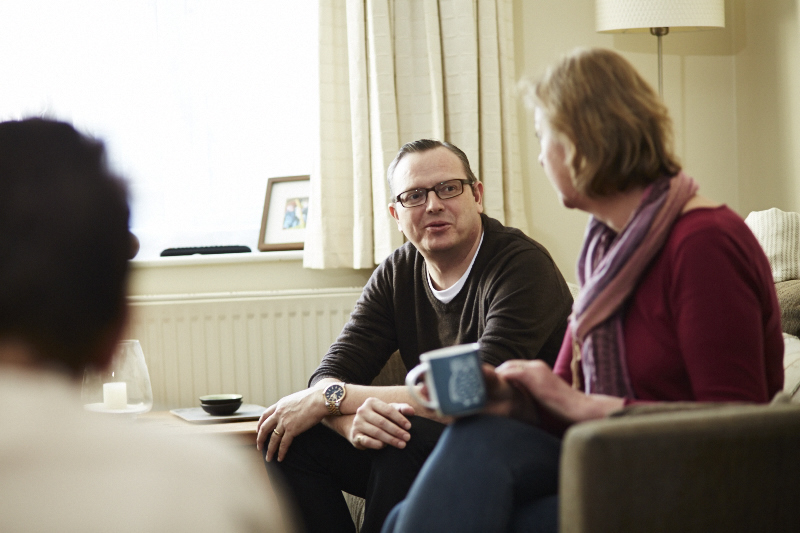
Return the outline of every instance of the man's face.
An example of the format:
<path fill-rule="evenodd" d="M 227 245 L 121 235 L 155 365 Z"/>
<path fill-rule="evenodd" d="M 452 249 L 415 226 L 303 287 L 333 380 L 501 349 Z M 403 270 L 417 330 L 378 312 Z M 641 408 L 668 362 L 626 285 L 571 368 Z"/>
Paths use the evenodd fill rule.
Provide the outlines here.
<path fill-rule="evenodd" d="M 389 205 L 390 212 L 397 222 L 398 227 L 427 260 L 443 259 L 454 253 L 461 251 L 466 254 L 480 236 L 482 227 L 479 214 L 483 212 L 482 199 L 483 185 L 479 182 L 471 186 L 465 185 L 461 195 L 443 201 L 433 191 L 429 192 L 425 203 L 419 206 L 407 208 L 397 202 Z M 395 167 L 392 183 L 394 196 L 411 189 L 432 187 L 441 182 L 454 179 L 467 179 L 462 163 L 457 156 L 444 147 L 405 155 Z"/>

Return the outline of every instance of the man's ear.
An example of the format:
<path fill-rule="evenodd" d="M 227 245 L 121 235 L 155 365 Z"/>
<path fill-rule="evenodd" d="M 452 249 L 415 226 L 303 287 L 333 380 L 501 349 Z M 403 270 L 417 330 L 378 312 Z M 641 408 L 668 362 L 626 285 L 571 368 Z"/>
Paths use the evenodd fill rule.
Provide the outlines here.
<path fill-rule="evenodd" d="M 482 202 L 483 198 L 483 194 L 484 192 L 482 183 L 480 181 L 476 181 L 471 187 L 473 194 L 475 200 L 478 205 L 478 213 L 483 213 L 484 210 Z"/>
<path fill-rule="evenodd" d="M 402 229 L 400 225 L 399 217 L 399 213 L 398 213 L 394 203 L 389 203 L 388 206 L 389 211 L 392 216 L 395 220 L 397 224 L 398 229 L 402 234 Z"/>

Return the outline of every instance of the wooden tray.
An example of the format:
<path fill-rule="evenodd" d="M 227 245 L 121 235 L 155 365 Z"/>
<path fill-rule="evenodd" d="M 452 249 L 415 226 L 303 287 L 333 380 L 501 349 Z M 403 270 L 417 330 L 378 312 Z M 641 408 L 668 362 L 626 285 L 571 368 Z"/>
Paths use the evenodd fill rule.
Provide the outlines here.
<path fill-rule="evenodd" d="M 186 408 L 182 408 L 170 410 L 171 413 L 189 422 L 198 423 L 211 423 L 234 422 L 259 419 L 262 414 L 266 411 L 266 407 L 252 404 L 243 404 L 234 414 L 225 416 L 217 416 L 211 415 L 206 412 L 200 407 Z"/>

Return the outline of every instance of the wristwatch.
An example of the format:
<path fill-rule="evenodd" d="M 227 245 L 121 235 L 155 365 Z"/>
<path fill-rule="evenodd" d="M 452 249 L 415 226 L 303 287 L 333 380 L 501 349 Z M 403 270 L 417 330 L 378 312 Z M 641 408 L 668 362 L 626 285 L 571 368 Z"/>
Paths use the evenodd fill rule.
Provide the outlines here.
<path fill-rule="evenodd" d="M 341 415 L 340 405 L 346 394 L 345 383 L 334 383 L 329 385 L 323 390 L 323 394 L 329 413 L 333 415 Z"/>

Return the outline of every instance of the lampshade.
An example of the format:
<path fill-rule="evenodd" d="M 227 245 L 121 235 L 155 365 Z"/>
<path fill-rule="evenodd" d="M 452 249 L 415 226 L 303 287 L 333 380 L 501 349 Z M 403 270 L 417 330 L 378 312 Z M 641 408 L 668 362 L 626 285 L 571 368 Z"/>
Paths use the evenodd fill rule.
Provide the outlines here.
<path fill-rule="evenodd" d="M 612 33 L 648 32 L 650 28 L 668 28 L 672 31 L 685 31 L 725 27 L 725 0 L 596 0 L 596 31 Z"/>

